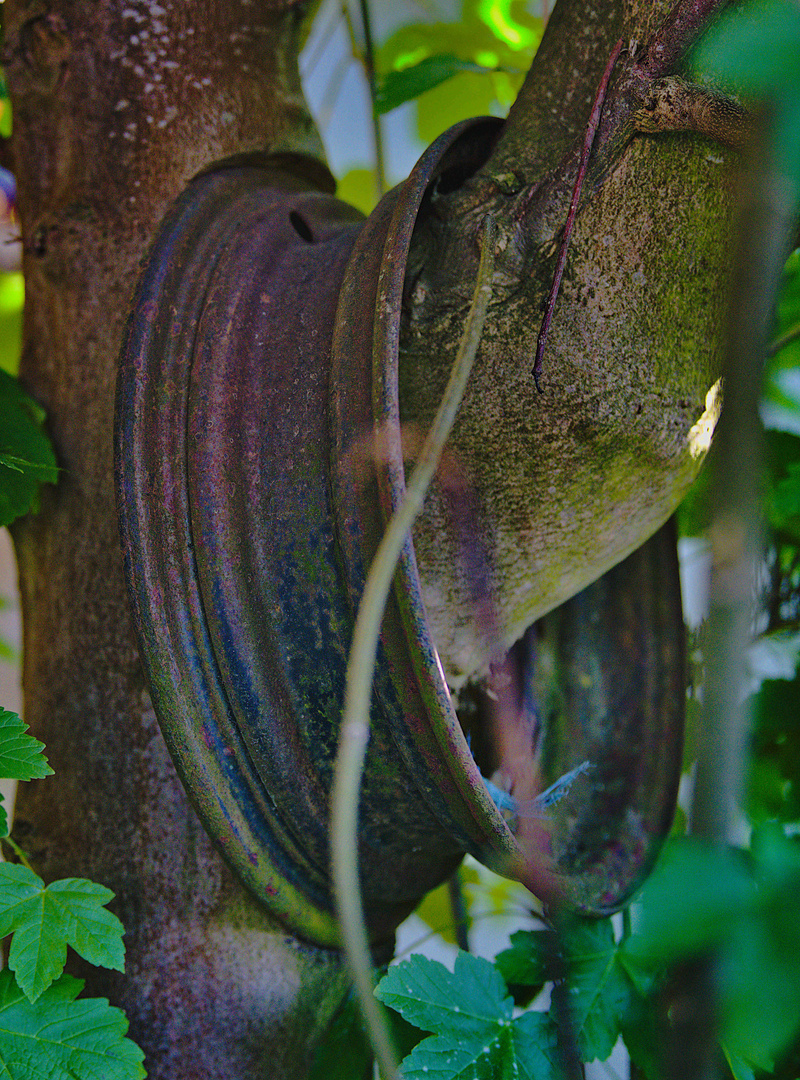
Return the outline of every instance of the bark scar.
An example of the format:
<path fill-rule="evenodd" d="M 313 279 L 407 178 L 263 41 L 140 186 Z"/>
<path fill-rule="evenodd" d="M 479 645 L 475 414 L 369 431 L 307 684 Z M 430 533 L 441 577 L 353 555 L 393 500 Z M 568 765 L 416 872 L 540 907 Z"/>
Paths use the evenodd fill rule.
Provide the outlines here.
<path fill-rule="evenodd" d="M 66 23 L 62 17 L 54 12 L 31 18 L 21 26 L 14 44 L 10 43 L 3 51 L 3 59 L 7 67 L 13 70 L 13 84 L 16 92 L 23 93 L 51 94 L 57 91 L 65 80 L 68 62 L 73 50 Z"/>

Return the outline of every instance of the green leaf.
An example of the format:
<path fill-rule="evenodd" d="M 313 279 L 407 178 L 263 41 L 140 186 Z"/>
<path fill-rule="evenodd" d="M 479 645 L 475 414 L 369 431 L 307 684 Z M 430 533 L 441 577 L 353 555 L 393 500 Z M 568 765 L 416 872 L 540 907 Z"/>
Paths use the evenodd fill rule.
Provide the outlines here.
<path fill-rule="evenodd" d="M 0 838 L 8 836 L 9 832 L 8 819 L 4 804 L 4 799 L 2 795 L 0 795 Z"/>
<path fill-rule="evenodd" d="M 385 114 L 464 71 L 483 73 L 493 70 L 470 61 L 461 59 L 452 54 L 437 54 L 425 58 L 418 63 L 398 71 L 391 71 L 378 80 L 376 96 L 376 109 L 378 113 Z"/>
<path fill-rule="evenodd" d="M 483 1037 L 467 1037 L 449 1034 L 433 1036 L 419 1043 L 401 1065 L 401 1074 L 404 1080 L 502 1080 L 514 1078 L 521 1080 L 552 1080 L 557 1060 L 557 1033 L 552 1021 L 546 1014 L 530 1012 L 514 1021 L 507 1021 L 499 1032 L 490 1031 Z"/>
<path fill-rule="evenodd" d="M 357 208 L 367 215 L 374 209 L 377 199 L 377 192 L 376 179 L 374 170 L 365 168 L 357 168 L 349 171 L 337 180 L 337 198 Z"/>
<path fill-rule="evenodd" d="M 765 371 L 761 409 L 762 420 L 768 429 L 791 432 L 795 435 L 800 434 L 800 339 L 795 339 L 787 344 L 768 360 Z M 792 328 L 800 322 L 800 250 L 796 250 L 789 257 L 783 271 L 778 301 L 774 340 L 779 340 Z M 774 440 L 768 440 L 768 450 L 772 451 Z"/>
<path fill-rule="evenodd" d="M 795 462 L 788 465 L 786 476 L 777 482 L 772 490 L 767 509 L 768 522 L 773 529 L 791 534 L 793 538 L 800 540 L 800 462 Z"/>
<path fill-rule="evenodd" d="M 18 649 L 13 646 L 7 641 L 0 636 L 0 660 L 4 661 L 11 664 L 18 664 L 20 657 L 20 653 Z"/>
<path fill-rule="evenodd" d="M 629 1010 L 635 993 L 634 985 L 625 967 L 621 962 L 610 919 L 594 920 L 573 918 L 562 929 L 562 947 L 566 965 L 570 1007 L 584 1060 L 607 1059 L 619 1037 L 623 1021 Z"/>
<path fill-rule="evenodd" d="M 53 772 L 43 754 L 44 744 L 27 734 L 28 726 L 17 714 L 6 710 L 0 710 L 0 778 L 26 781 L 52 775 Z"/>
<path fill-rule="evenodd" d="M 57 881 L 46 887 L 41 878 L 23 865 L 0 863 L 0 938 L 13 933 L 7 966 L 15 972 L 20 988 L 34 1002 L 64 970 L 67 944 L 91 964 L 124 971 L 123 927 L 117 918 L 104 907 L 115 895 L 109 890 L 88 880 L 74 878 Z"/>
<path fill-rule="evenodd" d="M 738 7 L 726 15 L 702 40 L 694 52 L 693 62 L 699 70 L 713 77 L 732 82 L 743 91 L 759 96 L 780 96 L 800 87 L 800 22 L 796 4 L 791 0 L 759 0 Z"/>
<path fill-rule="evenodd" d="M 141 1048 L 125 1037 L 129 1024 L 121 1010 L 111 1007 L 105 999 L 76 999 L 84 983 L 67 975 L 63 976 L 33 1004 L 23 995 L 8 969 L 0 972 L 0 1076 L 5 1080 L 139 1080 L 146 1076 Z"/>
<path fill-rule="evenodd" d="M 631 1059 L 648 1080 L 661 1080 L 664 1074 L 661 1050 L 663 1046 L 665 1033 L 663 1023 L 660 1019 L 656 999 L 636 996 L 632 1000 L 631 1006 L 622 1024 L 622 1037 Z"/>
<path fill-rule="evenodd" d="M 12 129 L 11 108 L 11 104 L 4 75 L 4 71 L 0 67 L 0 137 L 6 138 L 10 137 Z"/>
<path fill-rule="evenodd" d="M 627 945 L 628 951 L 642 961 L 656 964 L 673 962 L 713 948 L 726 938 L 735 919 L 752 908 L 756 887 L 742 855 L 731 850 L 714 848 L 693 836 L 668 841 L 657 866 L 640 894 L 642 917 L 640 931 Z"/>
<path fill-rule="evenodd" d="M 18 272 L 0 271 L 0 368 L 13 376 L 18 372 L 22 340 L 22 318 L 24 298 L 24 276 Z M 0 114 L 0 137 L 2 134 L 2 118 L 4 114 Z"/>
<path fill-rule="evenodd" d="M 391 968 L 376 989 L 376 996 L 403 1016 L 407 1021 L 424 1030 L 436 1033 L 458 1033 L 467 1036 L 511 1017 L 513 1005 L 501 976 L 488 961 L 459 951 L 453 973 L 440 963 L 417 954 Z"/>
<path fill-rule="evenodd" d="M 800 21 L 795 0 L 757 0 L 729 11 L 700 43 L 695 53 L 694 62 L 703 74 L 727 83 L 738 91 L 769 102 L 772 106 L 770 120 L 771 145 L 774 168 L 794 185 L 796 198 L 800 191 Z"/>
<path fill-rule="evenodd" d="M 720 970 L 720 995 L 724 1042 L 730 1053 L 761 1069 L 771 1069 L 773 1059 L 797 1032 L 800 1021 L 800 841 L 784 836 L 781 828 L 773 823 L 754 830 L 751 845 L 754 877 L 757 887 L 755 903 L 750 918 L 737 921 L 721 955 Z"/>
<path fill-rule="evenodd" d="M 752 717 L 752 742 L 753 752 L 750 759 L 747 794 L 747 812 L 754 822 L 775 819 L 794 821 L 800 820 L 800 681 L 779 680 L 765 680 L 749 703 Z"/>
<path fill-rule="evenodd" d="M 513 1031 L 514 1051 L 520 1080 L 549 1080 L 558 1073 L 556 1066 L 560 1067 L 557 1030 L 552 1018 L 546 1013 L 530 1011 L 521 1016 L 514 1022 Z"/>
<path fill-rule="evenodd" d="M 721 1042 L 721 1047 L 727 1061 L 732 1074 L 735 1080 L 755 1080 L 755 1075 L 754 1068 L 743 1059 L 737 1055 L 729 1051 L 724 1042 Z"/>
<path fill-rule="evenodd" d="M 526 931 L 522 930 L 512 933 L 510 947 L 499 954 L 496 959 L 496 966 L 509 988 L 525 987 L 538 992 L 548 980 L 548 951 L 543 935 L 552 935 L 552 931 Z M 522 995 L 514 994 L 515 999 L 518 1003 Z M 533 994 L 527 994 L 528 1000 L 532 998 Z"/>
<path fill-rule="evenodd" d="M 377 59 L 378 69 L 387 80 L 391 72 L 402 73 L 416 67 L 420 69 L 408 79 L 430 78 L 427 88 L 416 88 L 416 122 L 420 138 L 427 143 L 434 139 L 445 129 L 462 119 L 488 113 L 503 114 L 514 100 L 541 38 L 544 20 L 528 13 L 525 0 L 463 0 L 459 20 L 450 23 L 414 24 L 402 27 L 381 46 Z M 451 59 L 444 81 L 433 80 L 442 58 Z M 420 65 L 434 58 L 437 62 L 428 68 Z M 458 71 L 452 59 L 463 65 Z"/>
<path fill-rule="evenodd" d="M 750 857 L 732 850 L 722 851 L 689 839 L 667 845 L 667 857 L 642 891 L 642 934 L 627 943 L 632 956 L 652 960 L 674 960 L 715 951 L 721 1040 L 737 1075 L 745 1076 L 748 1069 L 770 1070 L 774 1057 L 783 1051 L 800 1028 L 800 840 L 784 836 L 781 828 L 773 823 L 754 831 Z"/>
<path fill-rule="evenodd" d="M 41 410 L 12 377 L 0 370 L 0 414 L 4 418 L 0 431 L 0 526 L 8 524 L 29 511 L 35 506 L 38 489 L 43 482 L 56 483 L 58 472 L 52 447 L 42 428 L 43 415 Z"/>
<path fill-rule="evenodd" d="M 574 917 L 563 921 L 555 942 L 551 931 L 521 931 L 512 935 L 511 946 L 497 957 L 497 967 L 509 984 L 539 986 L 553 977 L 552 952 L 558 942 L 566 974 L 569 1001 L 575 1028 L 578 1033 L 583 1060 L 606 1059 L 611 1053 L 635 998 L 649 992 L 653 979 L 652 964 L 627 955 L 623 946 L 617 946 L 610 920 L 591 920 Z"/>
<path fill-rule="evenodd" d="M 435 1034 L 417 1045 L 403 1062 L 401 1072 L 405 1080 L 457 1080 L 493 1080 L 498 1077 L 518 1076 L 530 1080 L 543 1080 L 552 1075 L 555 1032 L 550 1019 L 540 1014 L 528 1014 L 515 1021 L 512 1016 L 513 1003 L 498 972 L 488 961 L 460 951 L 452 974 L 442 964 L 416 955 L 389 970 L 376 989 L 376 996 L 414 1025 Z"/>

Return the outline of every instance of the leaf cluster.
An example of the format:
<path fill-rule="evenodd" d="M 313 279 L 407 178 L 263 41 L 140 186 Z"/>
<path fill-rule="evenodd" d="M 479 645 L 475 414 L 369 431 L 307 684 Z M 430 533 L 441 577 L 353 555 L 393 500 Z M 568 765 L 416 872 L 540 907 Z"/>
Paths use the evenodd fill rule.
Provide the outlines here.
<path fill-rule="evenodd" d="M 717 991 L 720 1010 L 720 1040 L 736 1080 L 751 1080 L 756 1070 L 771 1072 L 776 1056 L 786 1050 L 800 1030 L 800 840 L 785 835 L 779 824 L 771 823 L 754 830 L 749 851 L 712 848 L 691 837 L 670 844 L 640 898 L 642 919 L 639 931 L 631 940 L 628 951 L 640 964 L 656 968 L 714 952 L 717 956 Z"/>
<path fill-rule="evenodd" d="M 40 484 L 57 482 L 58 471 L 52 445 L 43 430 L 44 413 L 22 389 L 16 380 L 0 369 L 0 414 L 4 420 L 0 432 L 0 526 L 7 525 L 35 507 Z"/>
<path fill-rule="evenodd" d="M 648 1044 L 641 1036 L 642 1025 L 649 1019 L 645 1005 L 656 981 L 651 969 L 630 951 L 628 941 L 615 942 L 611 920 L 565 919 L 556 929 L 517 932 L 512 936 L 511 947 L 498 955 L 496 964 L 460 951 L 452 973 L 441 963 L 416 955 L 391 968 L 379 984 L 375 994 L 410 1023 L 432 1035 L 422 1040 L 402 1063 L 401 1073 L 408 1080 L 420 1080 L 431 1074 L 442 1080 L 507 1076 L 544 1080 L 557 1073 L 561 1065 L 558 1027 L 552 1011 L 529 1010 L 515 1017 L 513 1004 L 528 1003 L 548 982 L 562 981 L 581 1057 L 583 1061 L 607 1060 L 621 1035 L 633 1050 Z M 648 1061 L 647 1049 L 639 1056 Z"/>
<path fill-rule="evenodd" d="M 473 115 L 507 109 L 516 96 L 543 34 L 543 19 L 529 14 L 524 0 L 462 0 L 460 17 L 452 22 L 418 23 L 402 27 L 384 43 L 377 53 L 378 80 L 375 106 L 378 113 L 386 113 L 410 100 L 416 102 L 416 126 L 421 139 L 427 144 L 452 124 Z"/>
<path fill-rule="evenodd" d="M 750 850 L 716 849 L 689 837 L 672 840 L 634 907 L 635 930 L 616 938 L 611 919 L 562 918 L 550 928 L 517 932 L 494 963 L 460 952 L 453 971 L 427 957 L 415 956 L 391 968 L 377 986 L 376 996 L 422 1032 L 429 1032 L 403 1061 L 401 1071 L 406 1080 L 422 1080 L 426 1075 L 448 1080 L 502 1076 L 549 1078 L 559 1066 L 559 1036 L 554 1012 L 529 1011 L 515 1017 L 514 1004 L 527 1005 L 546 984 L 560 984 L 581 1061 L 607 1060 L 620 1038 L 643 1075 L 654 1080 L 660 1075 L 659 1048 L 669 1027 L 669 971 L 674 965 L 716 953 L 721 1045 L 735 1080 L 753 1080 L 756 1073 L 772 1071 L 776 1057 L 787 1051 L 800 1029 L 800 841 L 773 824 L 756 830 Z"/>
<path fill-rule="evenodd" d="M 543 1013 L 529 1012 L 518 1018 L 513 1017 L 513 1001 L 498 970 L 487 960 L 459 951 L 452 974 L 443 964 L 417 954 L 390 969 L 376 989 L 376 997 L 398 1012 L 409 1023 L 432 1034 L 417 1044 L 402 1064 L 402 1075 L 408 1080 L 420 1080 L 431 1075 L 444 1080 L 466 1077 L 488 1080 L 498 1076 L 515 1076 L 523 1080 L 545 1080 L 551 1076 L 556 1062 L 556 1030 L 550 1017 Z"/>
<path fill-rule="evenodd" d="M 23 859 L 21 863 L 0 863 L 0 938 L 10 938 L 7 967 L 0 973 L 0 1074 L 14 1080 L 28 1080 L 35 1075 L 57 1080 L 136 1080 L 145 1076 L 142 1051 L 125 1036 L 128 1025 L 123 1013 L 103 999 L 78 999 L 83 983 L 64 973 L 68 945 L 91 964 L 124 971 L 123 925 L 106 906 L 115 896 L 110 890 L 82 878 L 63 879 L 47 885 L 34 873 L 11 839 L 7 840 Z M 0 777 L 25 781 L 44 778 L 53 772 L 43 755 L 43 745 L 27 733 L 27 726 L 15 713 L 0 709 Z M 0 835 L 8 838 L 8 821 L 0 806 Z"/>

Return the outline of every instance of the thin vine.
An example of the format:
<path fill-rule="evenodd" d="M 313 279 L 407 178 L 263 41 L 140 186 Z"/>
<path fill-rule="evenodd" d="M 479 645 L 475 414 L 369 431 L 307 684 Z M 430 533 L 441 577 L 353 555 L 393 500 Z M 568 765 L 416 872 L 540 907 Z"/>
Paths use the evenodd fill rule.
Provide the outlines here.
<path fill-rule="evenodd" d="M 403 545 L 409 531 L 420 510 L 456 416 L 478 348 L 492 290 L 496 229 L 492 216 L 484 218 L 481 239 L 481 256 L 471 308 L 445 393 L 406 490 L 405 499 L 390 520 L 371 567 L 360 603 L 348 665 L 343 721 L 334 773 L 331 801 L 332 876 L 342 938 L 356 990 L 377 1059 L 386 1080 L 397 1080 L 397 1062 L 383 1011 L 373 995 L 370 953 L 362 906 L 357 859 L 358 802 L 369 733 L 369 709 L 377 645 L 386 602 Z"/>

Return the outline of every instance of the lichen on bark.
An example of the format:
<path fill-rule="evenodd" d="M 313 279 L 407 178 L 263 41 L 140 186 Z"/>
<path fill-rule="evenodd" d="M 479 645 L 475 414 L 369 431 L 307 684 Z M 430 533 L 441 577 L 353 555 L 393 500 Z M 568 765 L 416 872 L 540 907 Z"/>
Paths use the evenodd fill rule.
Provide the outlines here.
<path fill-rule="evenodd" d="M 555 54 L 571 78 L 569 122 L 548 95 L 539 55 L 523 95 L 530 105 L 515 131 L 506 129 L 486 167 L 458 190 L 434 198 L 417 228 L 411 262 L 414 285 L 406 307 L 400 371 L 403 419 L 425 426 L 434 412 L 465 309 L 463 285 L 476 261 L 475 222 L 491 208 L 501 233 L 493 301 L 478 358 L 452 439 L 452 449 L 476 487 L 491 537 L 495 594 L 506 644 L 514 641 L 531 622 L 581 589 L 643 542 L 675 510 L 700 467 L 714 419 L 705 413 L 720 370 L 720 325 L 728 284 L 728 259 L 735 152 L 700 134 L 628 135 L 602 181 L 583 198 L 550 333 L 539 395 L 532 374 L 536 342 L 555 260 L 553 254 L 564 220 L 576 155 L 569 138 L 579 136 L 612 34 L 642 40 L 653 9 L 620 12 L 611 4 L 597 35 L 579 34 L 573 24 L 583 5 L 559 5 L 559 50 L 544 40 L 541 49 L 550 62 Z M 442 537 L 448 533 L 447 507 L 434 494 L 415 530 L 416 551 L 435 639 L 450 679 L 456 686 L 487 663 L 480 630 L 472 621 L 467 580 Z M 515 165 L 510 183 L 508 143 L 519 149 L 526 131 L 542 131 L 548 158 L 537 145 Z M 616 78 L 623 83 L 635 59 L 622 56 Z M 614 131 L 605 131 L 605 146 L 614 146 Z"/>

